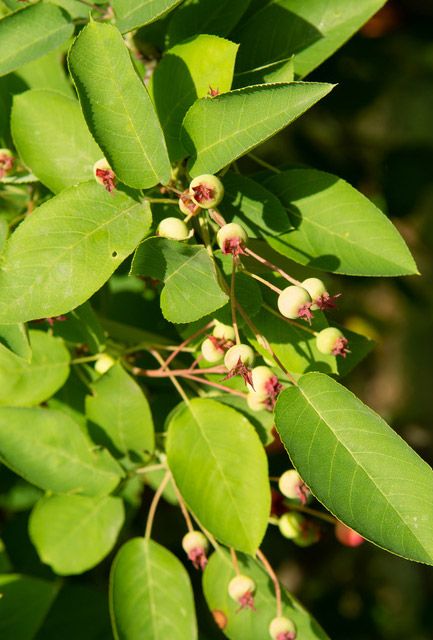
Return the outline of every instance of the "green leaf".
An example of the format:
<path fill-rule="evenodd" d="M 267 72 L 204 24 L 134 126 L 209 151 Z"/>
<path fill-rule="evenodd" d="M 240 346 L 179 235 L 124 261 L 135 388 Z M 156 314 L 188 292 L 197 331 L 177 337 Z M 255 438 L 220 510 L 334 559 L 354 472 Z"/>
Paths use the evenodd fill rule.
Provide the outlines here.
<path fill-rule="evenodd" d="M 260 85 L 237 90 L 212 98 L 204 98 L 195 102 L 185 117 L 182 141 L 185 147 L 192 155 L 189 166 L 192 177 L 205 173 L 215 173 L 230 163 L 271 137 L 296 119 L 332 90 L 333 85 L 321 83 L 282 83 L 273 85 Z"/>
<path fill-rule="evenodd" d="M 63 65 L 65 56 L 65 47 L 64 45 L 59 48 L 46 54 L 46 55 L 23 66 L 14 73 L 25 82 L 29 89 L 39 89 L 56 91 L 70 98 L 74 97 L 74 93 L 71 82 L 67 76 Z"/>
<path fill-rule="evenodd" d="M 234 73 L 233 88 L 238 88 L 265 83 L 289 83 L 294 81 L 294 59 L 292 55 L 290 57 L 255 68 L 247 71 Z"/>
<path fill-rule="evenodd" d="M 72 35 L 74 27 L 66 13 L 59 8 L 52 4 L 38 3 L 11 14 L 0 20 L 0 76 L 4 75 L 31 61 L 41 57 L 64 42 Z"/>
<path fill-rule="evenodd" d="M 15 325 L 0 325 L 0 343 L 6 347 L 18 356 L 29 362 L 31 357 L 31 349 L 28 334 L 25 325 L 21 324 L 17 324 Z"/>
<path fill-rule="evenodd" d="M 57 594 L 59 588 L 58 584 L 37 578 L 15 574 L 0 575 L 0 592 L 2 596 L 0 600 L 0 637 L 4 640 L 33 640 L 38 630 L 42 624 Z"/>
<path fill-rule="evenodd" d="M 254 427 L 261 441 L 265 447 L 272 443 L 274 440 L 273 429 L 274 431 L 274 418 L 272 412 L 265 410 L 256 411 L 251 409 L 244 398 L 227 393 L 225 393 L 220 396 L 213 396 L 213 399 L 223 404 L 230 406 L 240 413 L 244 415 Z"/>
<path fill-rule="evenodd" d="M 150 89 L 165 135 L 171 160 L 175 161 L 186 155 L 180 139 L 182 123 L 185 115 L 191 105 L 199 98 L 207 96 L 211 88 L 223 93 L 230 90 L 233 77 L 234 66 L 238 45 L 219 37 L 210 35 L 199 35 L 168 50 L 157 67 L 152 77 Z"/>
<path fill-rule="evenodd" d="M 58 495 L 43 498 L 37 502 L 30 516 L 29 527 L 30 538 L 35 546 L 42 561 L 47 564 L 59 575 L 69 575 L 80 574 L 97 565 L 113 548 L 124 520 L 124 511 L 123 502 L 120 498 L 108 496 L 99 498 L 71 495 Z"/>
<path fill-rule="evenodd" d="M 323 270 L 352 275 L 367 276 L 391 276 L 415 274 L 417 270 L 415 263 L 404 241 L 388 219 L 373 203 L 346 182 L 331 174 L 310 169 L 292 169 L 273 176 L 265 180 L 265 186 L 278 197 L 286 208 L 294 228 L 286 234 L 268 240 L 272 248 L 299 263 Z"/>
<path fill-rule="evenodd" d="M 209 399 L 194 399 L 187 405 L 183 405 L 173 414 L 169 423 L 166 448 L 169 466 L 178 487 L 188 506 L 204 527 L 223 543 L 245 552 L 254 554 L 263 539 L 267 527 L 270 508 L 270 491 L 268 477 L 267 460 L 263 447 L 255 430 L 246 418 L 231 408 Z"/>
<path fill-rule="evenodd" d="M 127 32 L 142 26 L 153 22 L 161 18 L 179 4 L 183 0 L 113 0 L 112 3 L 116 18 L 116 25 L 122 33 Z"/>
<path fill-rule="evenodd" d="M 28 406 L 37 405 L 51 397 L 55 392 L 63 386 L 69 374 L 70 355 L 63 342 L 60 338 L 56 338 L 44 332 L 33 330 L 29 332 L 31 355 L 29 362 L 0 344 L 0 405 L 19 406 Z"/>
<path fill-rule="evenodd" d="M 193 593 L 187 572 L 179 560 L 166 549 L 153 541 L 142 538 L 134 538 L 126 543 L 119 551 L 113 563 L 110 578 L 110 607 L 114 634 L 117 640 L 166 640 L 197 640 L 197 633 Z"/>
<path fill-rule="evenodd" d="M 224 199 L 218 207 L 227 222 L 235 222 L 243 226 L 250 238 L 265 238 L 279 235 L 292 227 L 285 209 L 277 197 L 270 191 L 250 178 L 229 172 L 222 178 L 225 189 Z"/>
<path fill-rule="evenodd" d="M 159 182 L 166 184 L 170 177 L 171 168 L 161 126 L 157 118 L 152 102 L 131 61 L 129 52 L 119 31 L 111 25 L 92 22 L 81 31 L 73 45 L 69 55 L 69 68 L 77 89 L 84 114 L 90 130 L 103 151 L 119 180 L 134 188 L 144 188 L 153 187 Z"/>
<path fill-rule="evenodd" d="M 303 78 L 333 53 L 347 40 L 377 11 L 385 4 L 385 0 L 362 0 L 355 3 L 344 0 L 335 0 L 331 3 L 327 0 L 311 0 L 301 3 L 297 0 L 275 0 L 271 2 L 257 3 L 257 7 L 239 27 L 232 36 L 235 41 L 241 43 L 237 70 L 243 71 L 272 63 L 295 54 L 294 61 L 296 75 Z"/>
<path fill-rule="evenodd" d="M 104 155 L 91 136 L 77 100 L 65 96 L 57 92 L 48 90 L 30 90 L 14 97 L 11 119 L 11 126 L 14 143 L 24 163 L 42 183 L 56 194 L 66 188 L 93 178 L 93 164 Z"/>
<path fill-rule="evenodd" d="M 154 432 L 152 416 L 147 400 L 138 384 L 127 374 L 120 364 L 116 364 L 92 385 L 93 395 L 86 397 L 86 415 L 93 424 L 89 425 L 89 429 L 93 436 L 94 441 L 107 447 L 115 456 L 133 454 L 140 459 L 145 455 L 152 453 L 154 448 Z"/>
<path fill-rule="evenodd" d="M 268 575 L 257 561 L 250 557 L 239 554 L 238 559 L 241 573 L 250 576 L 256 582 L 256 589 L 254 597 L 255 605 L 255 610 L 244 610 L 239 614 L 239 605 L 231 599 L 228 593 L 228 583 L 236 575 L 229 554 L 226 550 L 222 550 L 218 553 L 213 553 L 203 574 L 203 588 L 205 597 L 210 610 L 220 612 L 225 616 L 226 624 L 223 630 L 224 634 L 231 640 L 263 640 L 269 636 L 268 628 L 271 621 L 275 616 L 275 595 L 272 584 Z M 327 640 L 328 637 L 315 621 L 300 604 L 297 600 L 282 587 L 282 615 L 291 619 L 296 624 L 298 640 Z"/>
<path fill-rule="evenodd" d="M 311 373 L 301 378 L 298 387 L 292 387 L 282 393 L 276 405 L 276 425 L 294 465 L 314 494 L 338 518 L 366 538 L 387 550 L 412 560 L 433 564 L 433 541 L 431 533 L 433 524 L 433 507 L 431 499 L 433 488 L 433 471 L 382 419 L 346 389 L 330 378 L 319 373 Z"/>
<path fill-rule="evenodd" d="M 86 302 L 69 313 L 65 322 L 55 322 L 53 329 L 54 335 L 62 337 L 67 342 L 79 345 L 85 344 L 91 353 L 98 353 L 105 350 L 106 340 L 106 335 L 100 323 L 98 318 L 89 302 Z"/>
<path fill-rule="evenodd" d="M 200 33 L 212 34 L 224 37 L 228 35 L 249 6 L 251 0 L 220 0 L 216 3 L 215 0 L 186 0 L 173 15 L 170 21 L 167 33 L 167 38 L 171 47 L 174 44 Z"/>
<path fill-rule="evenodd" d="M 137 275 L 149 276 L 165 282 L 165 286 L 161 294 L 161 309 L 165 318 L 171 322 L 178 323 L 192 322 L 222 307 L 229 300 L 218 284 L 214 265 L 205 248 L 201 246 L 193 246 L 167 239 L 154 237 L 142 242 L 135 253 L 130 274 Z"/>
<path fill-rule="evenodd" d="M 28 481 L 45 490 L 60 493 L 70 492 L 93 496 L 105 495 L 111 492 L 118 484 L 122 475 L 122 470 L 106 451 L 99 451 L 83 433 L 79 425 L 67 415 L 59 411 L 37 408 L 18 408 L 0 407 L 0 458 L 3 463 Z"/>
<path fill-rule="evenodd" d="M 121 263 L 133 250 L 149 229 L 151 218 L 149 206 L 120 190 L 110 194 L 94 181 L 69 188 L 39 207 L 17 229 L 8 242 L 0 274 L 0 323 L 14 323 L 64 314 L 85 301 L 99 289 Z"/>

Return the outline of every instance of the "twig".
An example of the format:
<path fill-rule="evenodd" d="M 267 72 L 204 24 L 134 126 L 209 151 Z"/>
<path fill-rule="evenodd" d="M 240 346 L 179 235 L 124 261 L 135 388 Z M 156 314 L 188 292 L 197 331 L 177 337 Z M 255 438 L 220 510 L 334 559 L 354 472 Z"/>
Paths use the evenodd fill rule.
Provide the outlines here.
<path fill-rule="evenodd" d="M 187 527 L 190 532 L 194 530 L 194 528 L 184 500 L 177 486 L 172 474 L 170 473 L 170 478 L 172 485 L 177 497 L 183 515 L 186 522 Z"/>
<path fill-rule="evenodd" d="M 241 397 L 246 400 L 247 394 L 225 386 L 218 383 L 197 377 L 196 375 L 184 374 L 182 377 L 186 379 L 201 383 L 218 389 L 228 393 L 234 395 Z"/>
<path fill-rule="evenodd" d="M 232 561 L 232 562 L 236 575 L 240 575 L 240 572 L 238 560 L 235 549 L 232 547 L 230 547 L 230 553 Z"/>
<path fill-rule="evenodd" d="M 171 381 L 175 387 L 179 394 L 187 405 L 189 405 L 189 399 L 182 387 L 175 376 L 170 372 L 169 376 Z M 161 365 L 163 368 L 164 364 L 164 360 L 159 353 L 155 350 L 150 350 L 150 352 L 154 357 Z"/>
<path fill-rule="evenodd" d="M 236 260 L 233 256 L 232 267 L 231 281 L 230 294 L 230 299 L 232 320 L 233 328 L 234 328 L 236 344 L 240 344 L 241 342 L 238 327 L 236 316 L 236 301 L 235 286 L 236 264 Z"/>
<path fill-rule="evenodd" d="M 274 585 L 276 599 L 277 613 L 277 617 L 282 616 L 282 610 L 281 587 L 279 581 L 271 565 L 261 550 L 259 549 L 257 552 L 257 556 L 262 563 L 264 567 L 272 581 Z"/>
<path fill-rule="evenodd" d="M 298 329 L 305 331 L 313 335 L 317 335 L 317 332 L 308 326 L 309 325 L 299 323 L 294 320 L 287 318 L 283 316 L 270 306 L 264 303 L 262 307 L 280 319 L 297 328 Z"/>
<path fill-rule="evenodd" d="M 147 520 L 146 525 L 145 534 L 145 538 L 148 539 L 151 537 L 152 528 L 155 515 L 158 504 L 164 490 L 170 479 L 170 473 L 168 470 L 154 495 L 152 502 L 150 506 Z"/>
<path fill-rule="evenodd" d="M 150 465 L 146 467 L 140 467 L 142 468 L 135 469 L 135 473 L 138 474 L 144 474 L 149 473 L 160 470 L 166 469 L 166 466 L 163 464 L 157 464 L 153 465 Z"/>
<path fill-rule="evenodd" d="M 242 273 L 260 282 L 272 290 L 279 295 L 282 291 L 282 290 L 268 281 L 263 278 L 262 278 L 256 274 L 250 272 L 246 270 L 243 270 Z"/>
<path fill-rule="evenodd" d="M 165 366 L 167 367 L 183 348 L 187 346 L 190 342 L 204 333 L 206 333 L 214 324 L 213 320 L 203 327 L 195 332 L 190 336 L 183 341 L 179 346 L 177 350 L 173 351 L 169 357 L 165 360 Z"/>
<path fill-rule="evenodd" d="M 282 269 L 268 260 L 264 258 L 257 254 L 248 247 L 244 248 L 245 253 L 267 267 L 271 270 L 275 272 L 280 274 L 280 275 L 291 283 L 297 286 L 302 286 L 302 283 L 288 274 Z"/>

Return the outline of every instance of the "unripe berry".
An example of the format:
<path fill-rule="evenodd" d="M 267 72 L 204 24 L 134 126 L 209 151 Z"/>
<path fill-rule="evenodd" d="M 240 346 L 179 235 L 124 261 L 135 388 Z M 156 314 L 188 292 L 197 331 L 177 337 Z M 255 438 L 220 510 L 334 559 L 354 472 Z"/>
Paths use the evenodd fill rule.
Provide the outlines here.
<path fill-rule="evenodd" d="M 341 522 L 337 521 L 335 528 L 335 534 L 338 541 L 342 544 L 349 547 L 356 547 L 362 544 L 365 540 L 362 536 L 352 529 L 348 527 Z"/>
<path fill-rule="evenodd" d="M 181 241 L 186 240 L 189 236 L 189 231 L 187 225 L 181 220 L 177 218 L 173 217 L 168 217 L 160 221 L 157 231 L 158 235 L 169 239 Z"/>
<path fill-rule="evenodd" d="M 258 366 L 253 368 L 251 373 L 252 381 L 252 391 L 264 398 L 269 394 L 269 389 L 266 387 L 274 380 L 275 376 L 272 370 L 268 367 L 264 366 Z"/>
<path fill-rule="evenodd" d="M 296 631 L 296 627 L 292 620 L 283 616 L 279 616 L 272 620 L 269 626 L 269 633 L 272 639 L 273 640 L 295 640 L 297 635 Z"/>
<path fill-rule="evenodd" d="M 284 537 L 290 539 L 294 539 L 301 535 L 305 519 L 301 514 L 294 512 L 290 512 L 288 513 L 284 513 L 279 519 L 278 524 L 280 532 Z"/>
<path fill-rule="evenodd" d="M 253 594 L 254 594 L 256 587 L 254 580 L 250 577 L 245 575 L 237 575 L 228 583 L 228 590 L 229 596 L 243 608 L 247 607 L 254 608 Z"/>
<path fill-rule="evenodd" d="M 314 302 L 324 295 L 327 295 L 327 291 L 325 285 L 320 279 L 312 277 L 307 279 L 302 282 L 302 287 L 306 289 L 310 295 L 311 298 Z M 313 310 L 319 309 L 319 305 L 313 304 L 311 308 Z"/>
<path fill-rule="evenodd" d="M 110 193 L 115 189 L 116 185 L 116 177 L 114 172 L 106 159 L 102 158 L 94 164 L 93 169 L 93 173 L 95 178 L 97 182 L 103 186 Z"/>
<path fill-rule="evenodd" d="M 280 294 L 278 300 L 278 309 L 283 316 L 290 319 L 295 319 L 299 317 L 304 317 L 304 311 L 310 308 L 312 300 L 310 295 L 307 290 L 302 287 L 294 285 L 292 285 L 285 288 Z"/>
<path fill-rule="evenodd" d="M 115 363 L 115 360 L 108 354 L 104 353 L 99 355 L 95 363 L 94 367 L 97 372 L 102 375 L 108 371 Z"/>
<path fill-rule="evenodd" d="M 340 355 L 345 357 L 348 352 L 347 345 L 348 345 L 348 341 L 340 330 L 334 327 L 329 327 L 319 332 L 316 337 L 316 344 L 318 351 L 326 355 Z"/>
<path fill-rule="evenodd" d="M 279 479 L 278 485 L 281 493 L 286 497 L 292 500 L 296 500 L 301 502 L 305 505 L 311 493 L 296 470 L 291 469 L 284 472 Z"/>
<path fill-rule="evenodd" d="M 14 163 L 14 157 L 12 151 L 6 148 L 0 148 L 0 180 L 4 177 L 13 169 Z"/>
<path fill-rule="evenodd" d="M 190 184 L 189 191 L 190 196 L 194 203 L 202 208 L 208 209 L 216 207 L 222 200 L 224 196 L 224 186 L 217 176 L 209 174 L 204 174 L 193 179 Z"/>
<path fill-rule="evenodd" d="M 224 324 L 218 321 L 217 320 L 215 326 L 213 330 L 213 336 L 220 340 L 229 341 L 235 341 L 235 332 L 233 326 Z"/>
<path fill-rule="evenodd" d="M 262 411 L 266 408 L 265 405 L 263 395 L 259 394 L 252 391 L 247 394 L 247 403 L 250 409 L 254 411 Z"/>
<path fill-rule="evenodd" d="M 210 363 L 215 363 L 222 360 L 224 354 L 223 350 L 218 348 L 208 337 L 203 342 L 201 346 L 201 352 L 205 360 Z"/>
<path fill-rule="evenodd" d="M 253 365 L 255 357 L 253 349 L 249 346 L 244 344 L 241 344 L 232 346 L 226 353 L 224 359 L 224 363 L 226 367 L 229 371 L 236 367 L 240 361 L 244 365 L 247 367 L 251 367 Z"/>
<path fill-rule="evenodd" d="M 217 234 L 217 242 L 223 253 L 237 255 L 243 252 L 244 244 L 245 246 L 249 237 L 243 227 L 236 223 L 229 223 L 220 228 Z"/>
<path fill-rule="evenodd" d="M 297 546 L 302 547 L 307 547 L 317 543 L 320 539 L 321 535 L 320 533 L 320 529 L 316 522 L 306 519 L 303 524 L 301 533 L 292 540 Z"/>
<path fill-rule="evenodd" d="M 200 207 L 194 203 L 190 196 L 188 190 L 181 195 L 178 202 L 180 211 L 185 215 L 196 215 L 200 211 Z"/>
<path fill-rule="evenodd" d="M 207 539 L 204 534 L 199 531 L 190 531 L 183 537 L 182 544 L 184 551 L 188 554 L 194 549 L 200 548 L 205 552 L 209 549 L 209 544 Z"/>

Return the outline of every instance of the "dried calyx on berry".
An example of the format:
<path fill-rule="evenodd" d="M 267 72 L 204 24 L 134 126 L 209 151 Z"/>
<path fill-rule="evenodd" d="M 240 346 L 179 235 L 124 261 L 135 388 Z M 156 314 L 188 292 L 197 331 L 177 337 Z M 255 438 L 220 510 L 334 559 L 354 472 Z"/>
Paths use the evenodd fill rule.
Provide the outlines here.
<path fill-rule="evenodd" d="M 272 640 L 295 640 L 297 636 L 296 627 L 292 620 L 288 618 L 282 616 L 278 616 L 272 620 L 269 626 L 269 633 Z"/>
<path fill-rule="evenodd" d="M 312 277 L 307 279 L 302 282 L 302 287 L 308 291 L 313 302 L 311 309 L 312 311 L 319 309 L 323 311 L 334 308 L 336 305 L 335 301 L 341 294 L 330 295 L 327 290 L 324 283 L 320 279 Z"/>
<path fill-rule="evenodd" d="M 250 391 L 256 394 L 255 400 L 261 399 L 264 408 L 271 410 L 274 408 L 276 401 L 278 395 L 282 389 L 282 386 L 279 382 L 278 378 L 270 368 L 265 366 L 259 366 L 252 369 L 251 373 L 252 383 L 250 386 Z M 251 399 L 252 405 L 255 402 Z"/>
<path fill-rule="evenodd" d="M 97 372 L 102 375 L 106 373 L 115 364 L 115 360 L 107 353 L 104 353 L 99 355 L 95 362 L 94 368 Z"/>
<path fill-rule="evenodd" d="M 0 148 L 0 179 L 4 178 L 7 174 L 11 172 L 14 166 L 14 156 L 11 150 L 4 148 Z"/>
<path fill-rule="evenodd" d="M 319 352 L 327 355 L 342 356 L 344 359 L 349 352 L 348 345 L 348 340 L 340 330 L 334 327 L 329 327 L 319 332 L 316 336 L 316 345 Z"/>
<path fill-rule="evenodd" d="M 254 594 L 256 587 L 254 580 L 250 577 L 242 574 L 234 577 L 228 584 L 228 592 L 230 597 L 239 604 L 241 609 L 247 608 L 254 609 Z"/>
<path fill-rule="evenodd" d="M 284 472 L 279 479 L 278 485 L 281 493 L 287 498 L 291 500 L 295 500 L 305 505 L 312 494 L 309 489 L 302 479 L 298 472 L 294 469 L 291 469 Z"/>
<path fill-rule="evenodd" d="M 224 196 L 224 187 L 220 179 L 216 176 L 209 174 L 203 174 L 193 179 L 190 184 L 189 189 L 189 194 L 193 202 L 201 208 L 208 209 L 216 207 L 222 200 Z"/>
<path fill-rule="evenodd" d="M 182 546 L 189 559 L 193 564 L 196 569 L 204 570 L 207 564 L 207 553 L 209 546 L 207 538 L 199 531 L 189 531 L 184 537 L 182 541 Z"/>
<path fill-rule="evenodd" d="M 278 301 L 278 309 L 283 316 L 290 319 L 303 318 L 310 322 L 313 315 L 311 311 L 312 303 L 311 297 L 307 290 L 300 286 L 292 285 L 287 287 L 279 294 Z"/>
<path fill-rule="evenodd" d="M 253 349 L 249 345 L 239 344 L 230 348 L 226 353 L 224 359 L 224 364 L 228 371 L 228 373 L 224 379 L 228 379 L 236 375 L 241 375 L 247 384 L 252 385 L 251 370 L 255 357 Z"/>
<path fill-rule="evenodd" d="M 110 193 L 114 191 L 116 187 L 116 177 L 114 172 L 109 164 L 105 158 L 103 158 L 94 164 L 93 169 L 94 176 L 97 182 L 103 186 Z"/>
<path fill-rule="evenodd" d="M 236 223 L 229 223 L 220 228 L 217 234 L 217 242 L 219 246 L 224 254 L 231 254 L 236 256 L 244 253 L 244 248 L 248 240 L 248 236 L 243 227 Z"/>
<path fill-rule="evenodd" d="M 159 223 L 157 231 L 157 235 L 169 239 L 180 241 L 187 240 L 190 236 L 190 232 L 187 226 L 184 221 L 174 217 L 166 217 Z"/>
<path fill-rule="evenodd" d="M 182 213 L 187 216 L 194 216 L 198 214 L 201 209 L 192 199 L 190 195 L 188 189 L 181 194 L 179 201 L 179 208 Z"/>

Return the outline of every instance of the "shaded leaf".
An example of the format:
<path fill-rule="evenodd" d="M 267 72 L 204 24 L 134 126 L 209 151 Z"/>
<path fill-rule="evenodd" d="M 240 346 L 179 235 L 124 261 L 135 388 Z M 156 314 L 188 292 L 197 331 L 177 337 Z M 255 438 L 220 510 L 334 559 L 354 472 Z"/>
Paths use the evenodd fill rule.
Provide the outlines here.
<path fill-rule="evenodd" d="M 121 32 L 127 32 L 152 22 L 161 18 L 179 4 L 183 0 L 113 0 L 112 3 L 116 18 L 116 25 Z"/>
<path fill-rule="evenodd" d="M 31 357 L 31 349 L 27 331 L 25 325 L 21 324 L 17 324 L 15 325 L 0 325 L 0 343 L 17 355 L 25 360 L 29 361 Z"/>
<path fill-rule="evenodd" d="M 292 55 L 290 57 L 274 62 L 246 71 L 234 73 L 233 88 L 238 88 L 265 83 L 289 83 L 294 81 L 294 59 Z"/>
<path fill-rule="evenodd" d="M 338 518 L 363 536 L 387 550 L 412 560 L 433 564 L 433 542 L 431 534 L 433 522 L 433 508 L 430 497 L 433 490 L 433 471 L 382 419 L 346 389 L 330 378 L 319 373 L 312 373 L 300 378 L 299 386 L 287 389 L 279 398 L 276 408 L 276 425 L 285 446 L 295 466 L 316 497 Z"/>
<path fill-rule="evenodd" d="M 0 274 L 0 322 L 13 323 L 64 314 L 84 302 L 99 289 L 121 263 L 133 250 L 149 229 L 151 219 L 149 206 L 119 190 L 110 194 L 94 181 L 69 188 L 39 207 L 17 229 L 8 242 Z"/>
<path fill-rule="evenodd" d="M 202 525 L 223 543 L 248 553 L 255 553 L 266 531 L 270 509 L 270 492 L 265 452 L 255 430 L 246 418 L 231 408 L 209 399 L 195 399 L 185 405 L 181 405 L 172 415 L 169 423 L 166 448 L 169 466 L 178 487 L 185 501 Z"/>

